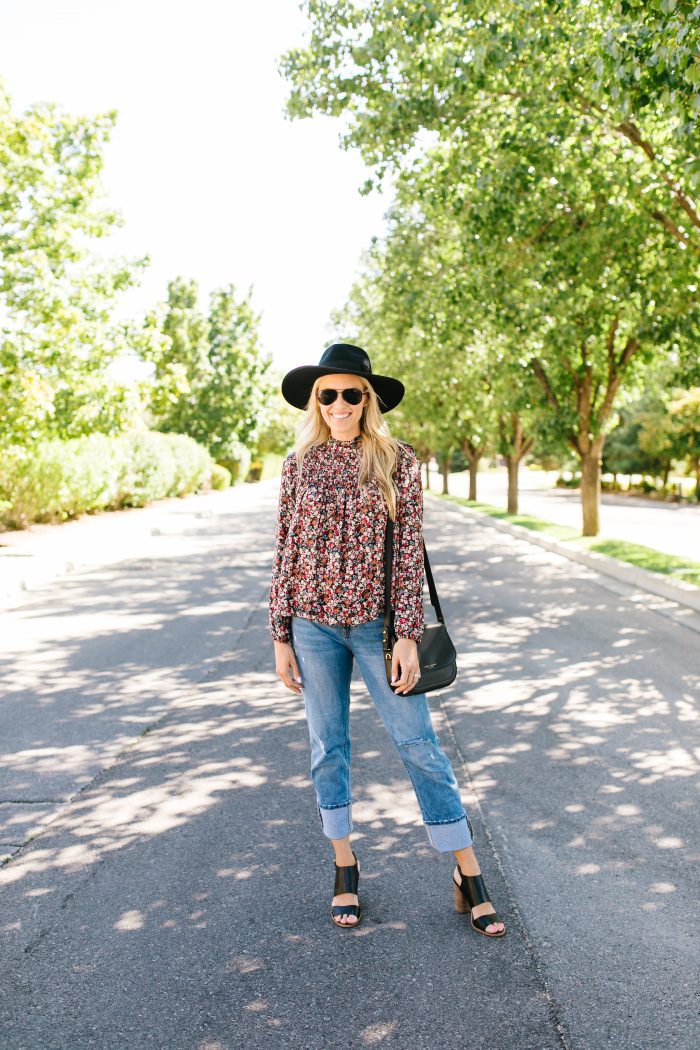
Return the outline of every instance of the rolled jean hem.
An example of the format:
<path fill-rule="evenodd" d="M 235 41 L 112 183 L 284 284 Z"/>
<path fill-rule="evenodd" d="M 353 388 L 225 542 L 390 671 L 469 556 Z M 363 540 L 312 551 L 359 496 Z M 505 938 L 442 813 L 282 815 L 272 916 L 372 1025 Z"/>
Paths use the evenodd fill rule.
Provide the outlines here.
<path fill-rule="evenodd" d="M 318 809 L 322 824 L 324 835 L 330 839 L 339 839 L 348 836 L 352 831 L 353 827 L 352 823 L 351 802 L 330 807 L 318 805 Z"/>
<path fill-rule="evenodd" d="M 449 852 L 470 847 L 473 843 L 473 839 L 468 822 L 468 818 L 465 816 L 455 821 L 436 823 L 425 823 L 426 831 L 431 845 L 440 852 Z"/>

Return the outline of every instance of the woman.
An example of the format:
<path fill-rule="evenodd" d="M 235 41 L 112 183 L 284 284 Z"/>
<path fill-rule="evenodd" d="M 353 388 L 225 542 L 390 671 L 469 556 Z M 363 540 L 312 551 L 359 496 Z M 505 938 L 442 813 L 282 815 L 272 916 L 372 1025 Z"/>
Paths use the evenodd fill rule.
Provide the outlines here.
<path fill-rule="evenodd" d="M 327 347 L 318 365 L 295 368 L 284 377 L 282 391 L 287 402 L 306 411 L 295 452 L 287 456 L 283 465 L 269 613 L 278 676 L 293 693 L 303 694 L 311 745 L 311 771 L 322 828 L 335 850 L 335 883 L 330 918 L 344 930 L 357 925 L 363 915 L 357 891 L 360 866 L 349 842 L 352 829 L 349 720 L 350 681 L 355 657 L 374 703 L 412 781 L 430 843 L 440 852 L 453 852 L 458 862 L 452 874 L 457 912 L 470 912 L 473 929 L 488 936 L 502 936 L 506 929 L 490 903 L 472 846 L 471 824 L 463 807 L 454 773 L 434 731 L 425 694 L 405 696 L 420 677 L 417 646 L 423 631 L 422 493 L 419 464 L 412 448 L 391 438 L 382 415 L 398 405 L 405 393 L 401 381 L 373 374 L 367 353 L 357 346 L 341 343 Z M 384 602 L 384 542 L 387 514 L 394 520 L 394 559 L 391 585 L 397 640 L 393 651 L 392 686 L 387 683 L 382 642 Z"/>

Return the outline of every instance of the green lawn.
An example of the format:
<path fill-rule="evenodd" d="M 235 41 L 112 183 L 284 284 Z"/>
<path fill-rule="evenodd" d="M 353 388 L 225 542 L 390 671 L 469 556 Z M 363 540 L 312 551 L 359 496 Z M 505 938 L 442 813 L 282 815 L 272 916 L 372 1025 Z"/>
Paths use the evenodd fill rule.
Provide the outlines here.
<path fill-rule="evenodd" d="M 666 575 L 700 587 L 700 563 L 660 552 L 647 547 L 614 539 L 602 539 L 598 537 L 583 537 L 577 530 L 523 514 L 510 514 L 501 508 L 455 496 L 444 496 L 440 494 L 440 498 L 462 505 L 488 515 L 550 536 L 580 549 L 590 550 L 645 569 Z"/>

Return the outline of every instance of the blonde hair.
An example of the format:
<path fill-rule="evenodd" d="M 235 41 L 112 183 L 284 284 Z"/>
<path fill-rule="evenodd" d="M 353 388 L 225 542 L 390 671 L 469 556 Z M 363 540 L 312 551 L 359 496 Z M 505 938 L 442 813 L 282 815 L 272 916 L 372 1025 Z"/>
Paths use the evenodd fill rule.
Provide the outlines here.
<path fill-rule="evenodd" d="M 360 420 L 361 456 L 359 483 L 361 489 L 367 486 L 372 477 L 376 479 L 390 518 L 395 521 L 396 513 L 397 494 L 393 478 L 397 467 L 398 443 L 390 434 L 380 410 L 378 397 L 373 387 L 361 377 L 356 376 L 358 386 L 369 395 Z M 297 467 L 300 473 L 305 455 L 312 447 L 325 443 L 330 436 L 330 429 L 321 414 L 316 394 L 320 380 L 328 376 L 319 376 L 313 385 L 303 419 L 297 431 L 296 454 Z"/>

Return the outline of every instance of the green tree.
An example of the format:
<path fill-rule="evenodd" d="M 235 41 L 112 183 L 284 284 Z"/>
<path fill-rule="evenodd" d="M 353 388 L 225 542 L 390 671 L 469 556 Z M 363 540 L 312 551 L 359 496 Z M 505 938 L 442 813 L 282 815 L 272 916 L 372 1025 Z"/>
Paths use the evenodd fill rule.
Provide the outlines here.
<path fill-rule="evenodd" d="M 680 394 L 669 406 L 674 424 L 674 450 L 677 456 L 686 460 L 695 477 L 696 487 L 695 493 L 696 499 L 700 502 L 700 388 L 696 387 Z"/>
<path fill-rule="evenodd" d="M 618 392 L 652 356 L 693 340 L 697 332 L 697 244 L 688 228 L 692 206 L 679 174 L 692 144 L 692 130 L 679 137 L 661 98 L 647 108 L 643 133 L 631 126 L 629 109 L 616 104 L 602 70 L 592 69 L 599 50 L 618 25 L 615 4 L 592 1 L 583 20 L 578 5 L 506 2 L 485 16 L 479 4 L 369 2 L 332 4 L 319 1 L 308 6 L 312 24 L 309 46 L 288 53 L 282 66 L 293 83 L 289 106 L 292 116 L 320 112 L 347 116 L 345 143 L 359 147 L 380 178 L 389 167 L 413 184 L 416 204 L 433 217 L 446 212 L 460 225 L 465 261 L 477 281 L 492 333 L 499 334 L 505 322 L 520 328 L 521 358 L 526 353 L 557 432 L 575 452 L 582 466 L 583 533 L 594 536 L 599 526 L 600 460 Z M 653 158 L 637 139 L 652 145 Z"/>
<path fill-rule="evenodd" d="M 145 261 L 106 260 L 93 249 L 95 241 L 106 236 L 120 223 L 117 215 L 104 205 L 101 182 L 105 149 L 116 117 L 111 113 L 95 117 L 74 117 L 50 105 L 35 105 L 22 114 L 15 114 L 8 94 L 0 84 L 0 444 L 27 443 L 45 436 L 72 437 L 95 430 L 110 432 L 123 428 L 134 410 L 133 392 L 111 379 L 108 366 L 129 349 L 130 327 L 114 321 L 113 310 L 120 294 L 138 280 Z"/>
<path fill-rule="evenodd" d="M 430 4 L 416 0 L 306 0 L 310 29 L 307 45 L 288 51 L 280 66 L 292 85 L 288 106 L 291 116 L 327 115 L 348 117 L 342 138 L 346 146 L 358 146 L 380 180 L 387 169 L 403 169 L 426 134 L 447 141 L 458 139 L 477 151 L 489 126 L 510 122 L 514 130 L 543 107 L 575 120 L 585 116 L 607 135 L 608 160 L 612 167 L 628 152 L 634 154 L 644 195 L 638 201 L 648 220 L 659 224 L 671 238 L 700 248 L 699 217 L 689 192 L 698 171 L 697 125 L 699 69 L 697 61 L 698 5 L 675 0 L 591 0 L 583 7 L 574 0 L 506 0 L 489 8 L 474 0 L 431 0 Z"/>
<path fill-rule="evenodd" d="M 674 456 L 673 441 L 673 420 L 666 401 L 659 391 L 653 390 L 621 408 L 619 422 L 611 432 L 606 442 L 604 458 L 604 469 L 614 474 L 637 474 L 661 477 L 665 486 Z"/>
<path fill-rule="evenodd" d="M 470 465 L 470 498 L 476 499 L 477 470 L 494 426 L 484 352 L 473 331 L 465 322 L 460 270 L 452 265 L 450 241 L 438 237 L 401 198 L 390 213 L 387 238 L 375 239 L 365 258 L 365 270 L 353 287 L 346 308 L 335 317 L 338 334 L 351 331 L 355 339 L 371 347 L 375 368 L 395 371 L 398 358 L 407 386 L 405 398 L 392 415 L 392 429 L 412 444 L 426 468 L 432 456 L 437 456 L 443 475 L 443 490 L 447 491 L 447 476 L 452 452 L 459 447 Z"/>
<path fill-rule="evenodd" d="M 694 191 L 700 182 L 700 159 L 695 148 L 700 114 L 700 64 L 698 60 L 698 40 L 700 36 L 700 6 L 687 0 L 608 0 L 609 23 L 603 34 L 601 51 L 595 60 L 596 89 L 622 119 L 617 129 L 642 151 L 662 176 L 669 175 L 669 190 L 676 195 L 684 182 Z M 657 155 L 653 144 L 644 138 L 638 124 L 657 126 L 659 105 L 666 117 L 674 153 Z M 690 221 L 697 229 L 699 216 L 691 200 L 677 198 Z M 675 154 L 681 162 L 674 172 L 666 166 Z"/>
<path fill-rule="evenodd" d="M 152 319 L 158 319 L 164 340 L 146 349 L 143 356 L 153 365 L 155 373 L 150 411 L 159 430 L 188 434 L 208 449 L 217 461 L 227 463 L 238 459 L 240 446 L 251 447 L 267 419 L 271 388 L 268 376 L 270 361 L 261 351 L 258 332 L 259 320 L 252 307 L 251 292 L 238 299 L 233 285 L 213 291 L 206 315 L 199 307 L 198 283 L 179 278 L 169 283 L 166 307 L 152 314 Z"/>

